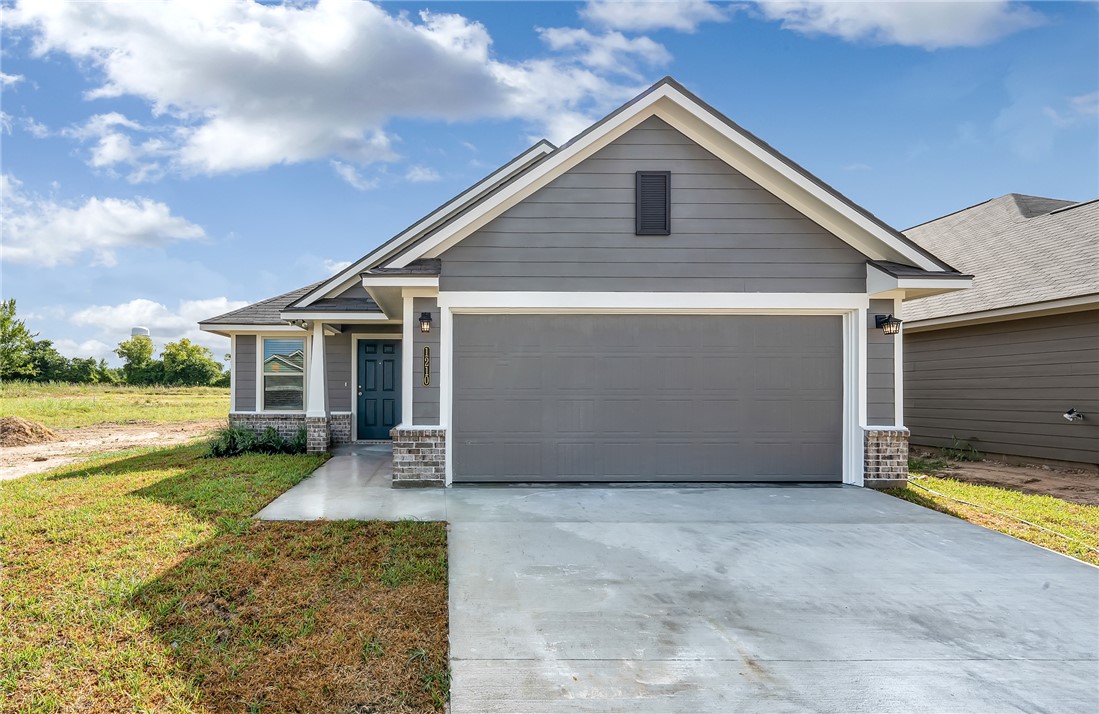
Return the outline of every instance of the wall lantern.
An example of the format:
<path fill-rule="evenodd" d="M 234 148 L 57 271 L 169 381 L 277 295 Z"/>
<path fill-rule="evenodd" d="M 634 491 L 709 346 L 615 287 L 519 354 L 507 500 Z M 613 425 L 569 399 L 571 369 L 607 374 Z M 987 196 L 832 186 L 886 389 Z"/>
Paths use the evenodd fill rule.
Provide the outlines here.
<path fill-rule="evenodd" d="M 422 333 L 429 333 L 431 329 L 432 318 L 430 312 L 421 312 L 419 318 L 420 329 Z"/>
<path fill-rule="evenodd" d="M 1062 415 L 1067 421 L 1072 422 L 1079 421 L 1084 419 L 1084 415 L 1078 411 L 1074 408 L 1071 408 Z"/>
<path fill-rule="evenodd" d="M 875 326 L 881 329 L 885 335 L 895 335 L 899 333 L 902 320 L 896 318 L 892 314 L 888 315 L 875 315 Z"/>

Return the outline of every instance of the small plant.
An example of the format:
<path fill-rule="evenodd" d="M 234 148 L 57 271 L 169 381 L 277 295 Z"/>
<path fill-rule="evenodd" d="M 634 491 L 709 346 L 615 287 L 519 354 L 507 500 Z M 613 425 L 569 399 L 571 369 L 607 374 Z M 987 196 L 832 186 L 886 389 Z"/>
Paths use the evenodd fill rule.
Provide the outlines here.
<path fill-rule="evenodd" d="M 943 457 L 950 460 L 965 462 L 978 462 L 983 460 L 981 453 L 967 441 L 960 441 L 956 436 L 952 436 L 952 447 L 945 447 L 940 450 Z"/>
<path fill-rule="evenodd" d="M 934 475 L 942 472 L 946 469 L 947 465 L 946 461 L 942 458 L 937 458 L 926 455 L 914 455 L 909 457 L 908 464 L 909 471 L 913 473 L 927 475 Z"/>
<path fill-rule="evenodd" d="M 215 432 L 214 437 L 210 444 L 209 457 L 227 457 L 250 453 L 275 454 L 301 454 L 306 452 L 306 429 L 301 426 L 292 438 L 286 440 L 274 427 L 268 427 L 258 435 L 252 429 L 245 426 L 229 424 Z"/>

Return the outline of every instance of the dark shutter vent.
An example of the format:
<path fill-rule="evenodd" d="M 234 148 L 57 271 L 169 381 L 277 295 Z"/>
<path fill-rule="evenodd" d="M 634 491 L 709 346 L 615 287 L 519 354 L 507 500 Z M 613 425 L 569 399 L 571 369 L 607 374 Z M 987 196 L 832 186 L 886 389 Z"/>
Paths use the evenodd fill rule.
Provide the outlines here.
<path fill-rule="evenodd" d="M 670 235 L 670 172 L 664 172 L 637 172 L 635 193 L 636 207 L 636 235 Z"/>

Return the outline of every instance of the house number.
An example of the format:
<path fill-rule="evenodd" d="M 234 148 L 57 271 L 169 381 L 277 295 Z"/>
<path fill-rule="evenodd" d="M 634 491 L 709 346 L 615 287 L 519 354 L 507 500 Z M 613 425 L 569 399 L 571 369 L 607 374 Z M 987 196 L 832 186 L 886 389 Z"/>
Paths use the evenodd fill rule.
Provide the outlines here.
<path fill-rule="evenodd" d="M 430 385 L 430 348 L 425 346 L 423 349 L 423 378 L 422 383 L 425 387 Z"/>

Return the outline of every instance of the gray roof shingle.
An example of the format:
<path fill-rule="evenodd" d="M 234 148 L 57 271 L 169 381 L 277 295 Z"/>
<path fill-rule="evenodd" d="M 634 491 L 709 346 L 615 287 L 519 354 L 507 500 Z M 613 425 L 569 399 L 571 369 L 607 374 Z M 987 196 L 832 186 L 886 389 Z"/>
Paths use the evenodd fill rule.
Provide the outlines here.
<path fill-rule="evenodd" d="M 239 309 L 201 321 L 200 325 L 234 324 L 249 325 L 282 325 L 286 323 L 278 315 L 285 307 L 325 281 L 320 281 L 311 285 L 280 295 L 260 301 Z"/>
<path fill-rule="evenodd" d="M 912 228 L 904 232 L 911 240 L 963 271 L 974 275 L 973 287 L 968 290 L 916 299 L 905 304 L 905 318 L 912 321 L 972 313 L 1099 293 L 1099 199 L 1079 203 L 1042 197 L 1008 194 Z"/>

